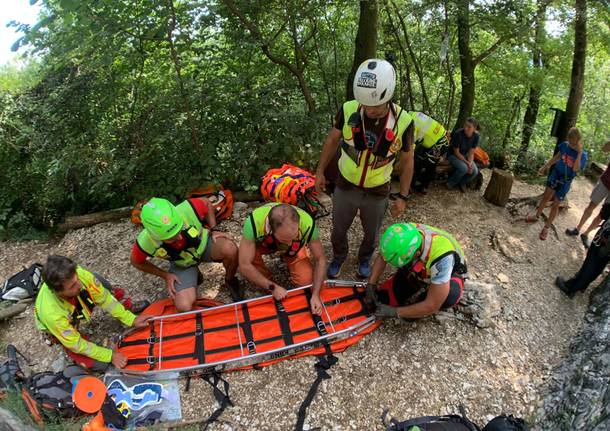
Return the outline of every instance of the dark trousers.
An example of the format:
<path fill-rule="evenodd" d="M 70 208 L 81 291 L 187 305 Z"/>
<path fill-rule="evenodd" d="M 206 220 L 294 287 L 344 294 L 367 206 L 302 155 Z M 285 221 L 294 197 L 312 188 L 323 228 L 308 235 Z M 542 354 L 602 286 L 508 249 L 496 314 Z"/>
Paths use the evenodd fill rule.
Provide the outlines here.
<path fill-rule="evenodd" d="M 447 139 L 443 136 L 431 148 L 426 148 L 421 144 L 416 147 L 414 157 L 414 175 L 413 180 L 414 188 L 419 191 L 428 187 L 431 182 L 436 178 L 436 167 L 438 163 L 447 149 L 448 145 Z"/>
<path fill-rule="evenodd" d="M 439 161 L 429 156 L 433 149 L 417 148 L 414 159 L 414 175 L 413 179 L 414 183 L 414 188 L 419 191 L 428 187 L 431 182 L 435 179 L 436 173 L 436 166 Z"/>
<path fill-rule="evenodd" d="M 570 279 L 566 283 L 566 285 L 572 293 L 576 293 L 578 291 L 584 291 L 603 271 L 610 260 L 610 255 L 602 251 L 602 247 L 593 243 L 589 249 L 588 249 L 586 257 L 579 271 Z"/>
<path fill-rule="evenodd" d="M 333 249 L 334 259 L 340 262 L 344 262 L 348 254 L 348 241 L 347 234 L 358 212 L 360 216 L 363 232 L 363 237 L 358 254 L 359 261 L 370 261 L 379 239 L 379 232 L 388 203 L 388 196 L 375 194 L 356 187 L 344 190 L 337 186 L 333 195 L 333 215 L 331 241 Z"/>

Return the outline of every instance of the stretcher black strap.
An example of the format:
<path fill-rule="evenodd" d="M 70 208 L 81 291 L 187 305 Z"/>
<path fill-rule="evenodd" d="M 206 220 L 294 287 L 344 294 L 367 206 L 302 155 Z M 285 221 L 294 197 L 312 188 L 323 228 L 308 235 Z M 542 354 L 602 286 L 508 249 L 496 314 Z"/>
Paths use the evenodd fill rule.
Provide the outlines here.
<path fill-rule="evenodd" d="M 195 343 L 194 356 L 197 360 L 199 364 L 205 363 L 205 352 L 204 339 L 203 322 L 202 313 L 196 314 Z"/>
<path fill-rule="evenodd" d="M 308 408 L 311 404 L 318 390 L 319 386 L 323 380 L 326 380 L 331 378 L 327 371 L 338 362 L 337 358 L 331 354 L 332 355 L 322 355 L 318 356 L 318 362 L 314 365 L 317 375 L 305 398 L 301 404 L 298 411 L 297 420 L 295 431 L 303 431 Z M 311 430 L 321 428 L 308 428 Z"/>
<path fill-rule="evenodd" d="M 254 342 L 251 321 L 247 303 L 243 303 L 241 307 L 244 320 L 241 325 L 246 339 L 246 345 L 250 354 L 256 354 L 256 343 Z"/>
<path fill-rule="evenodd" d="M 154 350 L 156 335 L 154 327 L 154 321 L 151 321 L 149 325 L 150 329 L 150 333 L 148 343 L 149 341 L 149 346 L 148 357 L 146 360 L 149 365 L 149 370 L 153 370 L 156 364 L 156 360 L 154 357 Z"/>
<path fill-rule="evenodd" d="M 293 337 L 291 331 L 289 318 L 287 313 L 282 302 L 275 299 L 274 298 L 274 302 L 280 327 L 285 346 L 289 346 L 294 344 Z"/>
<path fill-rule="evenodd" d="M 234 406 L 229 393 L 229 383 L 217 372 L 215 372 L 206 374 L 202 377 L 213 389 L 214 396 L 219 405 L 219 406 L 209 417 L 203 424 L 201 430 L 204 431 L 208 429 L 209 425 L 217 421 L 227 407 Z M 224 392 L 218 387 L 221 382 L 223 385 Z"/>
<path fill-rule="evenodd" d="M 326 339 L 322 341 L 326 354 L 317 356 L 318 361 L 314 366 L 317 374 L 316 378 L 309 390 L 308 394 L 300 406 L 297 417 L 297 422 L 295 428 L 296 431 L 302 431 L 303 429 L 307 413 L 307 409 L 311 404 L 317 392 L 318 388 L 322 381 L 331 378 L 327 371 L 335 364 L 339 361 L 332 353 L 332 348 Z M 320 336 L 324 336 L 328 334 L 325 323 L 319 315 L 311 313 L 317 331 Z M 306 290 L 306 297 L 309 305 L 311 306 L 311 290 Z"/>

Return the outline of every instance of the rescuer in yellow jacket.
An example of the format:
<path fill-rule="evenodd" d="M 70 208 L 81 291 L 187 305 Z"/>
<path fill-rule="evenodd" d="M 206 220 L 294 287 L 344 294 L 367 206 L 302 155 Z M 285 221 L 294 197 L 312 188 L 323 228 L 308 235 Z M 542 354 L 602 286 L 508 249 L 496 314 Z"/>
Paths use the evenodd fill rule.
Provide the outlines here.
<path fill-rule="evenodd" d="M 50 342 L 60 342 L 70 358 L 80 365 L 95 371 L 104 371 L 111 363 L 117 368 L 123 368 L 127 363 L 127 359 L 124 355 L 88 341 L 76 328 L 81 321 L 90 321 L 93 309 L 96 305 L 128 327 L 145 327 L 150 316 L 142 315 L 137 316 L 125 308 L 95 276 L 66 257 L 53 255 L 48 257 L 42 272 L 44 282 L 37 296 L 35 304 L 35 316 L 37 328 L 46 333 Z"/>
<path fill-rule="evenodd" d="M 345 102 L 336 117 L 334 125 L 325 139 L 316 174 L 316 190 L 323 191 L 326 183 L 324 172 L 339 150 L 338 168 L 339 172 L 333 197 L 333 223 L 331 239 L 334 256 L 327 273 L 329 279 L 338 277 L 348 254 L 347 233 L 357 213 L 360 217 L 364 235 L 358 254 L 358 266 L 356 275 L 361 278 L 368 278 L 371 270 L 370 261 L 378 240 L 380 227 L 388 204 L 391 176 L 397 159 L 400 175 L 400 191 L 395 196 L 392 214 L 395 218 L 404 211 L 409 194 L 413 172 L 414 162 L 412 146 L 414 129 L 411 115 L 392 101 L 396 80 L 395 70 L 389 62 L 379 59 L 369 59 L 362 63 L 356 72 L 353 84 L 355 100 Z"/>
<path fill-rule="evenodd" d="M 430 183 L 435 179 L 436 173 L 436 167 L 441 158 L 447 151 L 449 144 L 445 127 L 440 123 L 422 112 L 410 111 L 409 113 L 412 117 L 414 121 L 415 160 L 414 167 L 413 189 L 419 193 L 426 194 L 426 190 Z"/>

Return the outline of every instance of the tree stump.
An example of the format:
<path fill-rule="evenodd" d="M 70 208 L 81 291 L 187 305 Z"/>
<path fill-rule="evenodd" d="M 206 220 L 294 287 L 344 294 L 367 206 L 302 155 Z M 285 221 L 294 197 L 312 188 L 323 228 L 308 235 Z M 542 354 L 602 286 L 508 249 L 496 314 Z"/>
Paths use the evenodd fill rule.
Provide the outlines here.
<path fill-rule="evenodd" d="M 490 202 L 496 205 L 504 207 L 507 203 L 509 199 L 514 178 L 511 172 L 506 171 L 494 168 L 492 171 L 492 175 L 489 183 L 484 193 L 484 197 Z"/>

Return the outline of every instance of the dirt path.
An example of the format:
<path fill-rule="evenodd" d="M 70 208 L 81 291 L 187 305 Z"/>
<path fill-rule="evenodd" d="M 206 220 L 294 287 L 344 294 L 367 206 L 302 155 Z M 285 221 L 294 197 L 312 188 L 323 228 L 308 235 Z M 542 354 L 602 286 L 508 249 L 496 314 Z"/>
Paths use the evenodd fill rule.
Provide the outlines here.
<path fill-rule="evenodd" d="M 502 286 L 503 311 L 494 328 L 478 329 L 470 323 L 457 320 L 388 321 L 378 330 L 339 356 L 339 363 L 331 371 L 332 379 L 324 382 L 310 409 L 307 425 L 324 429 L 381 429 L 379 418 L 384 407 L 399 418 L 454 412 L 458 404 L 464 404 L 473 420 L 479 422 L 503 412 L 530 417 L 540 404 L 539 388 L 567 352 L 570 340 L 579 328 L 588 295 L 578 295 L 572 302 L 553 286 L 554 277 L 559 273 L 568 276 L 577 270 L 585 253 L 578 240 L 564 235 L 564 230 L 575 225 L 588 201 L 591 185 L 587 180 L 577 179 L 569 195 L 572 208 L 556 220 L 559 240 L 551 233 L 546 243 L 538 240 L 539 225 L 528 225 L 511 217 L 506 210 L 487 203 L 480 192 L 458 193 L 436 187 L 426 196 L 419 196 L 410 203 L 404 219 L 438 226 L 454 234 L 464 247 L 471 275 L 476 280 L 497 283 L 500 272 L 509 278 Z M 160 298 L 165 294 L 161 280 L 138 272 L 129 265 L 129 252 L 138 230 L 127 221 L 70 232 L 59 242 L 0 243 L 0 281 L 27 263 L 44 260 L 49 253 L 61 253 L 106 276 L 115 283 L 127 287 L 139 297 Z M 312 358 L 285 362 L 258 371 L 242 372 L 228 375 L 235 407 L 227 410 L 223 416 L 225 421 L 212 429 L 247 429 L 284 430 L 294 427 L 298 407 L 315 378 Z M 48 369 L 61 352 L 41 344 L 33 322 L 32 310 L 28 309 L 20 319 L 1 324 L 0 343 L 12 343 L 35 359 L 38 369 Z M 202 381 L 193 381 L 190 392 L 182 394 L 184 420 L 207 417 L 216 407 L 208 386 Z M 227 294 L 217 289 L 223 279 L 220 265 L 209 265 L 202 270 L 207 277 L 203 293 L 227 301 Z M 105 317 L 87 327 L 94 340 L 104 341 L 109 333 L 120 331 L 120 325 Z M 512 197 L 532 196 L 541 192 L 543 187 L 516 182 Z M 492 234 L 508 247 L 515 262 L 510 261 L 490 246 Z M 330 220 L 330 216 L 320 222 L 321 234 L 330 258 Z M 351 250 L 354 255 L 361 236 L 359 223 L 355 222 L 350 233 Z M 236 220 L 225 225 L 237 238 L 245 212 L 240 212 Z M 353 278 L 355 261 L 344 267 L 343 278 Z"/>

